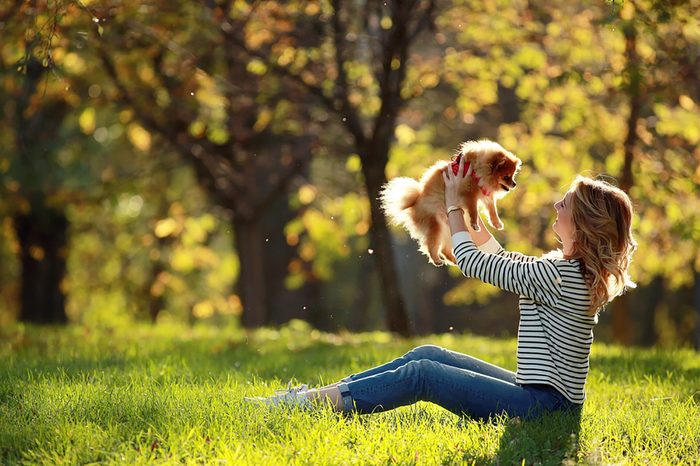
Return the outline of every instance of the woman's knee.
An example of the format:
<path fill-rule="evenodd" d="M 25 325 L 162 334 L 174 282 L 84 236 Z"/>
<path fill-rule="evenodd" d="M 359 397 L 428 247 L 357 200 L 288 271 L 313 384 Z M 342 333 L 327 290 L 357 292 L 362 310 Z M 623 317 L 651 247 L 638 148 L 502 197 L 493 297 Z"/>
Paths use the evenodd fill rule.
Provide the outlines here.
<path fill-rule="evenodd" d="M 411 360 L 421 360 L 425 359 L 430 360 L 435 360 L 445 350 L 439 346 L 433 345 L 422 345 L 413 349 L 404 355 L 404 358 Z"/>
<path fill-rule="evenodd" d="M 439 362 L 429 359 L 418 359 L 409 361 L 403 366 L 408 376 L 412 379 L 418 399 L 423 400 L 432 401 L 430 394 L 435 390 L 435 382 L 444 378 L 443 373 L 445 366 Z"/>
<path fill-rule="evenodd" d="M 409 378 L 415 383 L 417 387 L 423 387 L 427 375 L 432 372 L 439 363 L 428 359 L 415 359 L 407 362 L 398 369 L 403 372 L 403 374 Z"/>

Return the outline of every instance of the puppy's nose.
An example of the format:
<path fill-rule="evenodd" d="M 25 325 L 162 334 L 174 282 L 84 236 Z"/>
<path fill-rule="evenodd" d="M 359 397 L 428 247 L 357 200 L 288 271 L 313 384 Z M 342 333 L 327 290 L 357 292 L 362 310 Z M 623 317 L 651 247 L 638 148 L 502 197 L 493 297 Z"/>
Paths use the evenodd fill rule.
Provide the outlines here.
<path fill-rule="evenodd" d="M 517 184 L 514 180 L 512 183 L 514 189 L 517 185 Z"/>

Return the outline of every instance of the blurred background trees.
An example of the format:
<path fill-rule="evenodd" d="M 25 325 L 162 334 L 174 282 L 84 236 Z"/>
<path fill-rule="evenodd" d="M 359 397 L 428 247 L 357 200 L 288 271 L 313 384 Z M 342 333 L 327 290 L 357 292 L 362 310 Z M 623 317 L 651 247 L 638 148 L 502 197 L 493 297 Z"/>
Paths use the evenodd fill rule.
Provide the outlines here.
<path fill-rule="evenodd" d="M 389 230 L 377 204 L 377 192 L 386 179 L 400 175 L 417 177 L 434 161 L 450 157 L 463 139 L 493 138 L 524 159 L 519 188 L 500 203 L 506 229 L 496 234 L 503 246 L 534 255 L 556 247 L 552 206 L 577 173 L 607 176 L 631 194 L 638 212 L 635 228 L 640 246 L 631 270 L 640 287 L 612 304 L 602 318 L 596 336 L 628 344 L 700 345 L 700 77 L 699 0 L 667 3 L 629 0 L 587 5 L 560 0 L 543 4 L 513 1 L 387 1 L 355 0 L 268 2 L 235 0 L 202 2 L 37 0 L 0 6 L 0 107 L 4 119 L 0 131 L 0 321 L 69 322 L 109 325 L 136 320 L 239 321 L 248 328 L 302 318 L 325 330 L 385 328 L 400 334 L 463 331 L 500 335 L 516 332 L 516 298 L 442 268 L 430 267 L 404 232 Z"/>

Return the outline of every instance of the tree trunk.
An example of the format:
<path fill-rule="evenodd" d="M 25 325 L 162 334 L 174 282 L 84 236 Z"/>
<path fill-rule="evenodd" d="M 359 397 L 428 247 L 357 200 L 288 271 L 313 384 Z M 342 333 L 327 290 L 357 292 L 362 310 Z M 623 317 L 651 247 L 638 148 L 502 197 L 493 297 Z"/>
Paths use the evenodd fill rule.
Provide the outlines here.
<path fill-rule="evenodd" d="M 694 341 L 694 346 L 696 350 L 700 350 L 700 272 L 696 270 L 694 272 L 694 306 L 696 314 L 695 324 Z"/>
<path fill-rule="evenodd" d="M 29 213 L 14 215 L 14 227 L 20 247 L 21 268 L 20 321 L 42 324 L 66 323 L 65 296 L 61 286 L 66 274 L 67 242 L 68 221 L 63 211 L 47 208 L 33 208 Z"/>
<path fill-rule="evenodd" d="M 348 322 L 348 326 L 351 331 L 359 332 L 370 330 L 370 325 L 368 325 L 370 318 L 369 310 L 371 302 L 372 284 L 375 279 L 374 270 L 376 270 L 371 261 L 363 259 L 360 263 L 356 280 L 357 285 L 357 289 L 352 302 L 352 311 Z"/>
<path fill-rule="evenodd" d="M 657 308 L 664 298 L 666 285 L 662 274 L 654 277 L 650 283 L 641 291 L 642 303 L 638 308 L 642 314 L 636 318 L 638 320 L 640 328 L 640 335 L 639 340 L 634 343 L 650 347 L 656 344 L 656 340 L 655 317 Z"/>
<path fill-rule="evenodd" d="M 296 318 L 307 320 L 315 327 L 324 330 L 332 330 L 336 323 L 321 298 L 321 283 L 310 269 L 303 285 L 296 289 L 288 289 L 285 282 L 289 272 L 288 264 L 298 256 L 297 247 L 288 245 L 284 233 L 285 227 L 288 223 L 299 215 L 299 211 L 291 208 L 287 196 L 280 196 L 277 200 L 269 204 L 260 222 L 264 248 L 263 262 L 265 273 L 266 287 L 274 292 L 268 293 L 266 305 L 268 310 L 264 325 L 275 325 L 282 324 Z M 314 264 L 304 264 L 305 268 L 312 269 Z"/>
<path fill-rule="evenodd" d="M 387 180 L 384 171 L 386 156 L 382 157 L 375 154 L 364 156 L 362 163 L 362 168 L 369 195 L 372 226 L 371 231 L 371 248 L 377 261 L 383 298 L 386 310 L 386 322 L 388 330 L 404 336 L 410 336 L 411 330 L 405 304 L 400 291 L 396 265 L 390 239 L 390 234 L 386 220 L 381 208 L 379 197 L 381 188 Z"/>
<path fill-rule="evenodd" d="M 434 334 L 438 329 L 438 316 L 450 315 L 443 301 L 445 295 L 449 290 L 450 279 L 447 267 L 437 268 L 424 264 L 421 279 L 426 281 L 426 287 L 423 293 L 423 302 L 418 311 L 417 318 L 417 333 L 421 335 L 427 335 Z"/>
<path fill-rule="evenodd" d="M 630 81 L 626 87 L 630 105 L 630 112 L 627 122 L 627 135 L 624 144 L 624 162 L 620 184 L 621 189 L 628 193 L 633 184 L 632 165 L 634 158 L 634 150 L 637 139 L 636 127 L 640 114 L 641 105 L 639 60 L 636 50 L 636 33 L 635 26 L 631 23 L 623 28 L 626 46 L 625 53 L 627 61 L 627 69 Z M 611 306 L 613 314 L 613 338 L 617 343 L 630 344 L 630 316 L 629 301 L 626 295 L 622 295 L 614 300 Z"/>
<path fill-rule="evenodd" d="M 234 219 L 233 223 L 235 239 L 235 248 L 240 262 L 238 282 L 238 291 L 243 309 L 241 320 L 244 327 L 251 328 L 263 326 L 267 321 L 268 312 L 267 305 L 267 284 L 264 267 L 263 257 L 264 239 L 261 233 L 262 229 L 258 217 L 250 220 L 244 219 Z"/>
<path fill-rule="evenodd" d="M 615 298 L 610 305 L 612 316 L 613 338 L 614 342 L 623 345 L 629 345 L 631 342 L 631 337 L 629 313 L 629 302 L 627 293 Z"/>
<path fill-rule="evenodd" d="M 157 323 L 158 316 L 165 307 L 165 299 L 162 290 L 155 290 L 154 287 L 159 280 L 162 273 L 165 269 L 162 261 L 158 259 L 152 269 L 151 276 L 147 290 L 149 315 L 152 325 Z M 159 243 L 161 243 L 161 239 L 159 237 Z M 162 252 L 162 247 L 158 249 Z"/>

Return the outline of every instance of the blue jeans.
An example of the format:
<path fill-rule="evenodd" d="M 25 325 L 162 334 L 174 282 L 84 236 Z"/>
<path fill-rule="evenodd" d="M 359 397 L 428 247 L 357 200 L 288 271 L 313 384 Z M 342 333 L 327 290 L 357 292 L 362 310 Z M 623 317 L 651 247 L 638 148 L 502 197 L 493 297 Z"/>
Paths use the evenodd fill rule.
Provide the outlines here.
<path fill-rule="evenodd" d="M 528 419 L 536 417 L 546 412 L 577 408 L 581 406 L 567 400 L 559 391 L 549 385 L 537 384 L 518 384 L 514 373 L 470 356 L 432 345 L 423 345 L 390 362 L 350 376 L 337 384 L 343 396 L 344 410 L 365 413 L 379 412 L 421 401 L 433 402 L 454 413 L 484 420 L 494 415 L 505 414 L 511 417 L 518 416 Z"/>

